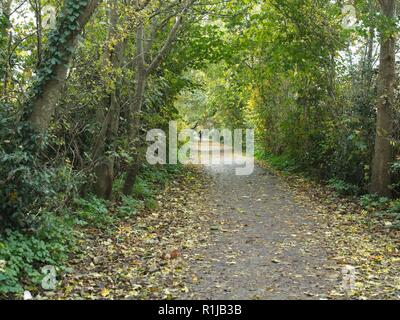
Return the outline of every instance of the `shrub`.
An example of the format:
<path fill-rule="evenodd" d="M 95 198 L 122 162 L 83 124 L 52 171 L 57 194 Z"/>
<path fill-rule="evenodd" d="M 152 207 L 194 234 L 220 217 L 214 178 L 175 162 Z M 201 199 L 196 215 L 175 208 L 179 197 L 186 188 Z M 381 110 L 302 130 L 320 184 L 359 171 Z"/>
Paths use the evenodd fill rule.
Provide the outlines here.
<path fill-rule="evenodd" d="M 74 234 L 72 221 L 67 218 L 62 218 L 50 213 L 44 213 L 41 217 L 41 226 L 35 233 L 23 233 L 19 231 L 7 229 L 0 237 L 0 296 L 22 293 L 26 288 L 35 289 L 39 286 L 44 276 L 41 272 L 41 268 L 46 265 L 51 265 L 61 269 L 68 257 L 68 253 L 74 249 Z"/>
<path fill-rule="evenodd" d="M 339 179 L 329 179 L 329 186 L 333 188 L 339 195 L 349 195 L 354 196 L 359 194 L 361 189 L 357 186 L 346 182 Z"/>
<path fill-rule="evenodd" d="M 39 225 L 40 213 L 46 211 L 60 210 L 60 204 L 66 204 L 67 200 L 72 199 L 78 191 L 80 185 L 85 177 L 80 173 L 75 173 L 72 168 L 64 163 L 58 166 L 48 167 L 40 158 L 41 147 L 45 144 L 45 137 L 39 138 L 28 125 L 15 125 L 15 120 L 10 110 L 3 106 L 0 106 L 0 210 L 2 214 L 0 218 L 0 231 L 6 227 L 35 228 Z"/>
<path fill-rule="evenodd" d="M 121 203 L 117 210 L 120 217 L 130 217 L 136 215 L 139 209 L 142 207 L 143 203 L 142 201 L 135 199 L 131 197 L 123 196 L 121 200 Z"/>
<path fill-rule="evenodd" d="M 284 156 L 279 156 L 270 154 L 266 156 L 266 161 L 267 159 L 268 163 L 278 170 L 289 172 L 294 172 L 298 170 L 299 166 L 297 165 L 295 160 Z"/>
<path fill-rule="evenodd" d="M 389 207 L 387 211 L 390 217 L 394 219 L 394 227 L 396 228 L 400 228 L 400 199 L 398 199 L 396 200 L 391 202 Z"/>
<path fill-rule="evenodd" d="M 133 193 L 134 198 L 142 200 L 148 199 L 153 197 L 153 193 L 151 187 L 148 182 L 141 177 L 138 177 L 138 178 L 134 186 Z"/>
<path fill-rule="evenodd" d="M 84 199 L 80 198 L 74 200 L 77 205 L 76 212 L 76 221 L 78 225 L 84 226 L 89 225 L 99 227 L 105 227 L 114 223 L 115 217 L 111 213 L 109 209 L 109 202 L 105 200 L 96 197 L 96 196 L 92 196 L 88 199 Z"/>
<path fill-rule="evenodd" d="M 360 197 L 360 203 L 365 209 L 370 210 L 384 210 L 388 207 L 389 201 L 389 199 L 384 197 L 380 197 L 376 195 L 367 194 Z"/>

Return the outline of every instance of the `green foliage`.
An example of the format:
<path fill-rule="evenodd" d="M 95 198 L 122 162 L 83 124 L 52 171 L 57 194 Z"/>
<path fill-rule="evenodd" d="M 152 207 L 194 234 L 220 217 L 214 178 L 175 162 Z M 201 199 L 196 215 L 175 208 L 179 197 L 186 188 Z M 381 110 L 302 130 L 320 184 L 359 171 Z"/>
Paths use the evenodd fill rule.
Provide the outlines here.
<path fill-rule="evenodd" d="M 67 66 L 74 49 L 71 39 L 73 39 L 73 35 L 79 31 L 81 27 L 78 22 L 79 17 L 88 4 L 89 0 L 66 0 L 64 3 L 64 7 L 57 18 L 57 26 L 50 32 L 46 49 L 43 58 L 43 62 L 39 69 L 31 87 L 30 96 L 25 105 L 23 111 L 22 120 L 28 120 L 32 111 L 34 98 L 40 96 L 43 92 L 43 88 L 48 81 L 53 79 L 55 68 L 61 65 Z"/>
<path fill-rule="evenodd" d="M 173 177 L 181 172 L 183 168 L 181 165 L 167 165 L 169 164 L 161 166 L 144 166 L 140 176 L 149 183 L 153 184 L 153 187 L 158 188 L 162 187 Z"/>
<path fill-rule="evenodd" d="M 183 56 L 185 57 L 185 68 L 189 67 L 193 69 L 198 69 L 205 68 L 209 65 L 221 60 L 230 54 L 230 48 L 225 44 L 224 40 L 225 34 L 217 24 L 201 24 L 193 23 L 185 30 L 184 39 L 178 39 L 178 43 L 170 59 L 174 62 L 174 65 L 178 65 L 183 62 L 178 60 Z"/>
<path fill-rule="evenodd" d="M 375 195 L 368 194 L 360 197 L 360 203 L 366 210 L 377 211 L 385 210 L 387 208 L 390 201 L 388 198 L 380 197 L 379 197 Z"/>
<path fill-rule="evenodd" d="M 0 250 L 0 256 L 1 260 L 5 261 L 5 265 L 0 276 L 1 285 L 0 286 L 0 294 L 15 293 L 21 293 L 23 288 L 19 281 L 22 276 L 26 277 L 35 284 L 38 284 L 41 279 L 41 275 L 39 270 L 33 267 L 33 264 L 38 262 L 43 263 L 54 264 L 54 261 L 51 256 L 46 242 L 30 237 L 25 236 L 16 231 L 8 231 L 6 234 L 5 239 L 2 239 Z"/>
<path fill-rule="evenodd" d="M 133 190 L 133 196 L 134 198 L 139 199 L 143 201 L 145 207 L 149 209 L 154 209 L 157 205 L 155 200 L 154 199 L 154 190 L 149 182 L 139 177 L 135 183 Z"/>
<path fill-rule="evenodd" d="M 0 221 L 0 228 L 11 225 L 32 228 L 36 228 L 42 211 L 60 208 L 60 205 L 77 193 L 80 183 L 83 179 L 83 175 L 75 172 L 67 165 L 63 165 L 48 167 L 40 161 L 37 155 L 39 142 L 35 139 L 38 137 L 31 132 L 28 126 L 22 124 L 15 126 L 14 119 L 10 114 L 8 109 L 2 106 L 0 113 L 0 162 L 0 207 L 2 214 Z M 26 136 L 31 136 L 31 139 L 27 139 Z"/>
<path fill-rule="evenodd" d="M 153 195 L 153 193 L 147 181 L 142 180 L 142 178 L 138 178 L 134 186 L 134 190 L 133 193 L 134 197 L 138 199 L 143 200 L 147 198 L 151 198 Z"/>
<path fill-rule="evenodd" d="M 288 158 L 284 156 L 280 156 L 271 154 L 266 154 L 261 155 L 258 155 L 258 158 L 265 160 L 271 165 L 278 170 L 286 172 L 294 172 L 299 170 L 299 168 L 296 164 L 295 160 Z"/>
<path fill-rule="evenodd" d="M 398 196 L 400 195 L 400 161 L 398 158 L 397 160 L 393 162 L 391 167 L 392 179 L 392 183 L 391 187 L 397 197 Z"/>
<path fill-rule="evenodd" d="M 62 271 L 69 254 L 75 249 L 75 243 L 80 231 L 87 227 L 100 229 L 111 233 L 121 219 L 129 219 L 133 217 L 143 208 L 151 209 L 157 206 L 154 196 L 155 192 L 180 172 L 181 168 L 174 166 L 167 166 L 163 168 L 147 167 L 135 183 L 135 197 L 122 197 L 117 205 L 90 195 L 87 199 L 75 198 L 75 210 L 63 211 L 59 214 L 44 212 L 37 216 L 35 222 L 36 229 L 30 232 L 7 229 L 0 237 L 0 296 L 7 296 L 11 294 L 20 294 L 26 289 L 37 291 L 44 276 L 41 272 L 41 268 L 46 265 L 52 265 Z"/>
<path fill-rule="evenodd" d="M 133 195 L 135 199 L 141 199 L 147 209 L 153 209 L 157 207 L 157 202 L 154 198 L 155 193 L 166 185 L 168 181 L 169 181 L 182 172 L 184 166 L 178 165 L 165 165 L 160 167 L 156 166 L 144 166 L 142 171 L 134 186 L 134 191 Z"/>
<path fill-rule="evenodd" d="M 384 197 L 380 197 L 375 195 L 368 194 L 360 197 L 360 203 L 364 209 L 369 211 L 373 216 L 381 220 L 385 220 L 387 222 L 391 222 L 387 225 L 395 229 L 400 229 L 400 199 L 390 201 L 392 200 Z"/>
<path fill-rule="evenodd" d="M 389 208 L 389 212 L 399 215 L 397 214 L 400 214 L 400 199 L 399 199 L 392 201 L 390 204 Z"/>
<path fill-rule="evenodd" d="M 117 209 L 117 210 L 119 217 L 125 218 L 129 218 L 136 215 L 138 211 L 142 206 L 142 202 L 132 197 L 129 197 L 123 196 L 121 200 L 121 202 Z"/>
<path fill-rule="evenodd" d="M 105 228 L 112 225 L 115 221 L 115 217 L 109 209 L 110 205 L 106 200 L 100 199 L 94 196 L 89 197 L 91 198 L 86 199 L 80 198 L 74 200 L 77 206 L 76 213 L 76 222 L 78 225 L 85 226 L 89 225 L 99 227 L 99 228 L 103 227 Z"/>
<path fill-rule="evenodd" d="M 42 267 L 48 265 L 54 266 L 62 269 L 62 265 L 67 261 L 68 255 L 74 248 L 74 233 L 72 220 L 58 217 L 51 213 L 42 214 L 40 227 L 35 233 L 23 233 L 19 231 L 7 229 L 0 237 L 0 296 L 4 296 L 10 294 L 20 294 L 26 288 L 37 290 L 44 276 L 41 271 Z"/>
<path fill-rule="evenodd" d="M 400 199 L 394 201 L 392 201 L 389 206 L 389 207 L 386 211 L 387 216 L 393 220 L 393 228 L 400 229 Z"/>
<path fill-rule="evenodd" d="M 400 229 L 400 201 L 399 199 L 391 201 L 387 198 L 381 198 L 375 195 L 366 195 L 360 198 L 360 204 L 367 210 L 376 218 L 380 220 L 385 220 L 385 224 L 389 222 L 388 226 L 395 229 Z"/>
<path fill-rule="evenodd" d="M 329 180 L 329 186 L 333 188 L 339 195 L 354 196 L 358 195 L 360 192 L 360 188 L 355 185 L 346 182 L 339 179 L 334 178 Z"/>

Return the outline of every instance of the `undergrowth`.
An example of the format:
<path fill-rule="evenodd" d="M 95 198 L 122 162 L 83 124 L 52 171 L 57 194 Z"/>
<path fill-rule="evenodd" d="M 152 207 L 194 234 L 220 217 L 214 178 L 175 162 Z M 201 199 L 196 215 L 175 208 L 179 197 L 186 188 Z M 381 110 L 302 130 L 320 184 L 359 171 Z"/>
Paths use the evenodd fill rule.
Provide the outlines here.
<path fill-rule="evenodd" d="M 77 243 L 78 238 L 85 236 L 85 228 L 98 228 L 105 232 L 112 232 L 114 227 L 122 220 L 131 218 L 144 209 L 152 209 L 156 207 L 155 195 L 170 179 L 181 171 L 181 166 L 166 166 L 161 168 L 145 167 L 135 183 L 133 197 L 118 196 L 118 201 L 106 201 L 91 195 L 85 198 L 76 198 L 61 212 L 42 212 L 36 228 L 15 230 L 8 227 L 0 236 L 0 298 L 22 298 L 23 292 L 27 290 L 34 293 L 44 290 L 41 285 L 45 274 L 42 270 L 43 266 L 53 266 L 58 273 L 64 271 L 68 261 L 69 256 L 79 250 Z M 115 186 L 118 194 L 118 179 Z"/>

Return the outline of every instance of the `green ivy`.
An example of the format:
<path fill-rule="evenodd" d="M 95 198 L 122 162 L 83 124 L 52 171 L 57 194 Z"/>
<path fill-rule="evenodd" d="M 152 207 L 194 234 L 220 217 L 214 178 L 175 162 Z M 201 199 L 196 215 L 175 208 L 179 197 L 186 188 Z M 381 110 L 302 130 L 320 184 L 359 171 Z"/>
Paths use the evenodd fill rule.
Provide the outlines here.
<path fill-rule="evenodd" d="M 69 47 L 71 37 L 80 29 L 78 20 L 82 11 L 88 4 L 88 0 L 66 0 L 63 9 L 57 18 L 56 28 L 49 33 L 47 47 L 43 57 L 43 61 L 31 88 L 29 97 L 24 107 L 22 118 L 23 121 L 28 120 L 33 108 L 33 103 L 34 99 L 42 94 L 44 86 L 54 77 L 55 68 L 61 64 L 68 65 L 70 56 L 73 52 L 73 47 Z"/>

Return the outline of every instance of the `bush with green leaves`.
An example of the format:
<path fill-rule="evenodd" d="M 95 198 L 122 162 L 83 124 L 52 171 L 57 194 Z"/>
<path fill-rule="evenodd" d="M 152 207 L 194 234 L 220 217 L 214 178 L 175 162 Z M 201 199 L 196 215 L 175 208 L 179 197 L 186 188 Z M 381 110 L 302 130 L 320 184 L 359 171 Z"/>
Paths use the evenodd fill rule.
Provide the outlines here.
<path fill-rule="evenodd" d="M 160 167 L 148 166 L 144 166 L 141 173 L 137 179 L 134 186 L 133 194 L 133 198 L 137 199 L 142 201 L 146 209 L 153 209 L 157 207 L 157 203 L 154 197 L 155 191 L 163 187 L 172 176 L 179 174 L 183 168 L 179 165 L 166 165 Z"/>
<path fill-rule="evenodd" d="M 355 196 L 360 194 L 360 188 L 357 186 L 339 179 L 334 178 L 329 180 L 329 186 L 333 188 L 339 195 L 350 196 Z"/>
<path fill-rule="evenodd" d="M 117 209 L 118 213 L 119 216 L 123 218 L 128 218 L 133 216 L 137 214 L 140 209 L 143 205 L 143 201 L 138 200 L 132 197 L 126 196 L 122 196 L 120 205 L 119 205 Z"/>
<path fill-rule="evenodd" d="M 32 141 L 25 138 L 30 135 L 29 128 L 23 125 L 19 125 L 15 126 L 11 106 L 1 105 L 0 108 L 0 209 L 2 213 L 0 225 L 25 223 L 26 219 L 36 206 L 40 206 L 44 201 L 49 190 L 44 187 L 45 180 L 48 179 L 39 168 L 35 154 L 37 143 L 35 139 L 35 135 L 32 135 Z"/>
<path fill-rule="evenodd" d="M 75 216 L 75 220 L 78 225 L 85 226 L 87 225 L 99 227 L 103 227 L 111 225 L 114 223 L 115 218 L 109 209 L 110 205 L 108 201 L 95 197 L 97 196 L 92 196 L 87 199 L 79 198 L 74 200 L 77 206 Z"/>
<path fill-rule="evenodd" d="M 283 155 L 279 155 L 267 154 L 268 155 L 264 155 L 264 159 L 266 159 L 270 165 L 271 165 L 278 170 L 284 171 L 287 172 L 294 172 L 299 170 L 299 167 L 294 159 L 291 159 Z"/>
<path fill-rule="evenodd" d="M 148 182 L 141 177 L 138 177 L 138 178 L 134 186 L 133 196 L 138 199 L 143 200 L 153 197 L 153 192 L 151 187 Z"/>
<path fill-rule="evenodd" d="M 367 194 L 360 197 L 360 202 L 361 206 L 367 210 L 373 211 L 371 210 L 378 211 L 385 210 L 387 209 L 390 202 L 389 198 L 384 197 L 380 197 L 376 195 Z"/>
<path fill-rule="evenodd" d="M 400 229 L 400 199 L 398 199 L 391 202 L 387 211 L 388 216 L 393 219 L 394 223 L 393 222 L 393 227 L 397 229 Z"/>
<path fill-rule="evenodd" d="M 7 229 L 0 237 L 0 296 L 6 296 L 10 294 L 19 294 L 27 289 L 37 291 L 44 276 L 41 270 L 43 266 L 50 265 L 61 269 L 67 260 L 70 252 L 74 250 L 75 246 L 75 233 L 72 220 L 66 215 L 62 218 L 50 213 L 44 213 L 41 217 L 41 226 L 37 231 L 30 233 Z"/>
<path fill-rule="evenodd" d="M 157 187 L 164 186 L 171 177 L 172 176 L 180 173 L 182 169 L 182 167 L 179 163 L 178 165 L 165 165 L 158 167 L 160 166 L 145 166 L 143 170 L 142 169 L 141 177 L 148 182 L 153 184 Z"/>
<path fill-rule="evenodd" d="M 77 194 L 85 178 L 83 173 L 74 171 L 70 165 L 63 163 L 56 165 L 51 166 L 41 159 L 40 154 L 46 142 L 45 137 L 39 138 L 28 125 L 24 124 L 15 125 L 15 117 L 12 112 L 12 108 L 1 104 L 0 109 L 0 209 L 2 214 L 0 218 L 0 231 L 8 226 L 31 229 L 38 227 L 41 212 L 59 210 Z"/>
<path fill-rule="evenodd" d="M 389 220 L 391 227 L 396 229 L 400 229 L 400 199 L 394 200 L 391 201 L 389 198 L 384 197 L 380 197 L 375 195 L 368 194 L 360 197 L 360 203 L 364 209 L 368 210 L 375 218 Z"/>

